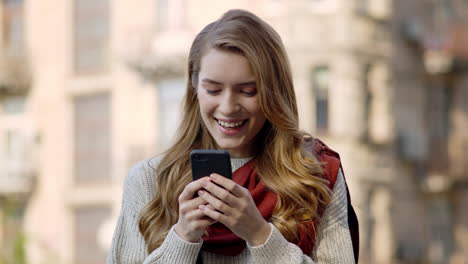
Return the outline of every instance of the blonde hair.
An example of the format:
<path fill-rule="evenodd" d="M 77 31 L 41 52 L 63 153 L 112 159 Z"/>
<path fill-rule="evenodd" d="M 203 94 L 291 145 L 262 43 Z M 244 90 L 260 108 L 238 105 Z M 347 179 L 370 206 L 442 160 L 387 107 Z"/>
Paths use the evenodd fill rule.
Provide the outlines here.
<path fill-rule="evenodd" d="M 304 141 L 310 136 L 298 130 L 298 115 L 296 101 L 288 59 L 280 37 L 271 26 L 250 12 L 239 10 L 230 10 L 219 19 L 205 27 L 196 37 L 191 47 L 188 62 L 188 79 L 186 85 L 186 94 L 184 100 L 183 117 L 176 136 L 176 143 L 166 151 L 156 170 L 158 190 L 154 198 L 142 211 L 139 222 L 139 229 L 146 242 L 148 253 L 160 246 L 171 228 L 178 221 L 178 197 L 191 179 L 189 152 L 194 149 L 214 149 L 216 145 L 201 118 L 196 92 L 201 58 L 208 50 L 213 48 L 242 54 L 249 62 L 256 81 L 259 103 L 267 121 L 255 139 L 256 161 L 255 165 L 259 176 L 266 186 L 279 197 L 271 221 L 280 231 L 287 240 L 294 243 L 298 241 L 299 226 L 304 224 L 303 220 L 313 220 L 317 218 L 319 210 L 327 204 L 330 198 L 330 192 L 327 181 L 323 179 L 320 165 L 308 148 L 304 147 Z"/>

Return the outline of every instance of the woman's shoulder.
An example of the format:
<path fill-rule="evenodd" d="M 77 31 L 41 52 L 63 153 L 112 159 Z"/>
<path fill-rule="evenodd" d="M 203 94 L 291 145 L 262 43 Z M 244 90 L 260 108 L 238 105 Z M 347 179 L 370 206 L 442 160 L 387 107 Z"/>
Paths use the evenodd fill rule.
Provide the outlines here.
<path fill-rule="evenodd" d="M 340 155 L 321 140 L 319 138 L 313 137 L 306 137 L 303 144 L 316 158 L 320 159 L 328 157 L 333 158 L 338 160 L 340 159 Z"/>
<path fill-rule="evenodd" d="M 156 169 L 160 162 L 162 158 L 163 157 L 159 156 L 157 157 L 150 158 L 142 160 L 141 160 L 136 163 L 130 168 L 129 173 L 127 177 L 127 180 L 132 181 L 141 181 L 142 179 L 149 178 L 154 178 Z"/>
<path fill-rule="evenodd" d="M 124 186 L 124 191 L 129 195 L 137 195 L 144 200 L 151 200 L 154 195 L 156 188 L 156 169 L 160 162 L 163 157 L 159 156 L 158 157 L 150 158 L 142 160 L 138 162 L 130 168 L 128 175 L 125 179 Z"/>
<path fill-rule="evenodd" d="M 142 160 L 141 160 L 134 164 L 130 169 L 130 174 L 135 176 L 138 175 L 140 176 L 147 175 L 147 176 L 153 173 L 159 164 L 162 158 L 162 156 L 159 156 L 155 157 L 149 158 Z"/>
<path fill-rule="evenodd" d="M 325 144 L 324 142 L 317 138 L 313 137 L 309 137 L 304 139 L 304 145 L 309 152 L 321 163 L 322 168 L 324 172 L 324 176 L 330 181 L 330 187 L 332 187 L 338 175 L 341 165 L 340 155 Z"/>

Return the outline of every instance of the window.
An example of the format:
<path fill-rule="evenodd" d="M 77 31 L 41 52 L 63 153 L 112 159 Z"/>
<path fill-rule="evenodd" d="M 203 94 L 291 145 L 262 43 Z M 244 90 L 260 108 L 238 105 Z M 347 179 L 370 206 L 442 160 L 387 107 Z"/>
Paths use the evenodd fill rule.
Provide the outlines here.
<path fill-rule="evenodd" d="M 22 129 L 18 125 L 22 122 L 25 105 L 25 96 L 8 96 L 1 101 L 0 108 L 0 113 L 2 111 L 5 121 L 3 123 L 0 117 L 0 122 L 3 126 L 0 130 L 0 158 L 7 158 L 10 166 L 12 161 L 12 160 L 19 161 L 27 154 L 25 147 L 26 147 L 25 138 Z"/>
<path fill-rule="evenodd" d="M 429 143 L 430 151 L 428 152 L 429 158 L 429 169 L 437 172 L 446 171 L 449 165 L 448 156 L 448 143 L 450 124 L 450 119 L 452 91 L 449 83 L 437 83 L 439 84 L 434 84 L 427 87 L 427 101 L 426 120 L 428 121 L 427 132 L 429 135 Z"/>
<path fill-rule="evenodd" d="M 22 53 L 24 46 L 24 32 L 23 9 L 23 0 L 3 0 L 3 14 L 4 18 L 3 29 L 3 37 L 7 51 L 11 55 L 19 55 Z"/>
<path fill-rule="evenodd" d="M 99 230 L 110 215 L 111 211 L 110 208 L 101 206 L 99 207 L 87 207 L 74 209 L 74 230 L 75 264 L 96 264 L 105 263 L 107 253 L 107 249 L 103 248 L 103 245 L 100 245 L 98 238 Z"/>
<path fill-rule="evenodd" d="M 75 99 L 74 106 L 74 168 L 75 182 L 78 184 L 99 183 L 108 182 L 110 178 L 111 156 L 110 158 L 111 138 L 111 133 L 110 129 L 111 121 L 111 116 L 110 112 L 111 108 L 110 96 L 107 93 L 103 94 L 82 96 Z"/>
<path fill-rule="evenodd" d="M 106 71 L 109 67 L 110 35 L 110 13 L 109 0 L 75 0 L 74 13 L 74 50 L 75 54 L 74 69 L 77 74 L 98 73 Z"/>
<path fill-rule="evenodd" d="M 167 80 L 163 80 L 158 83 L 159 103 L 159 124 L 158 122 L 159 130 L 159 146 L 163 148 L 168 146 L 174 136 L 181 118 L 181 112 L 182 110 L 181 105 L 184 94 L 185 83 L 183 79 L 169 79 Z"/>
<path fill-rule="evenodd" d="M 316 117 L 316 128 L 318 132 L 327 132 L 329 125 L 329 70 L 328 66 L 318 66 L 313 69 L 312 77 L 312 81 L 313 89 L 315 95 Z"/>

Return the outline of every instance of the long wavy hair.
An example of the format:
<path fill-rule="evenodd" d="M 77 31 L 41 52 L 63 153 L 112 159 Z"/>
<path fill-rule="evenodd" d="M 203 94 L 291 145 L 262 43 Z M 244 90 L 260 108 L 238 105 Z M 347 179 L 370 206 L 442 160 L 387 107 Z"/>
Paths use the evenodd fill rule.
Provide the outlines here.
<path fill-rule="evenodd" d="M 196 37 L 191 46 L 188 61 L 188 76 L 186 84 L 186 92 L 183 103 L 183 116 L 176 135 L 176 141 L 164 154 L 156 170 L 158 190 L 154 198 L 142 211 L 139 221 L 139 228 L 147 245 L 147 251 L 151 252 L 160 246 L 171 228 L 178 221 L 178 197 L 191 179 L 189 152 L 194 149 L 214 149 L 217 145 L 202 121 L 197 94 L 198 76 L 202 56 L 210 49 L 218 49 L 243 55 L 249 61 L 251 69 L 256 79 L 259 103 L 267 121 L 255 138 L 255 165 L 259 176 L 266 186 L 277 195 L 278 199 L 271 221 L 289 242 L 298 243 L 298 230 L 305 220 L 315 220 L 319 215 L 319 211 L 330 201 L 330 192 L 327 181 L 323 178 L 321 166 L 305 143 L 310 136 L 298 129 L 298 114 L 294 89 L 288 59 L 280 37 L 271 26 L 250 12 L 239 10 L 230 10 L 219 19 L 206 26 Z"/>

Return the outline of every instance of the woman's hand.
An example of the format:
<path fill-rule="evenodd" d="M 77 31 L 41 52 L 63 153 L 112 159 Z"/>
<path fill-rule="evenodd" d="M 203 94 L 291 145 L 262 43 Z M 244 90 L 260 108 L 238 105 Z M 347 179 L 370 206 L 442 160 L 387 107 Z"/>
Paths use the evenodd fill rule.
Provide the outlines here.
<path fill-rule="evenodd" d="M 192 243 L 198 242 L 201 237 L 204 233 L 207 227 L 215 222 L 214 220 L 206 216 L 199 207 L 199 206 L 208 204 L 202 197 L 193 197 L 196 192 L 204 187 L 204 183 L 209 181 L 209 177 L 205 177 L 188 184 L 184 189 L 178 199 L 179 203 L 179 219 L 175 226 L 175 232 L 183 239 Z"/>
<path fill-rule="evenodd" d="M 249 245 L 254 246 L 264 244 L 268 237 L 271 231 L 271 227 L 258 210 L 248 190 L 231 180 L 217 174 L 212 174 L 209 181 L 202 181 L 203 186 L 206 191 L 202 190 L 198 191 L 199 196 L 209 203 L 208 205 L 200 204 L 199 207 L 206 216 L 223 224 L 239 237 L 246 241 Z"/>

